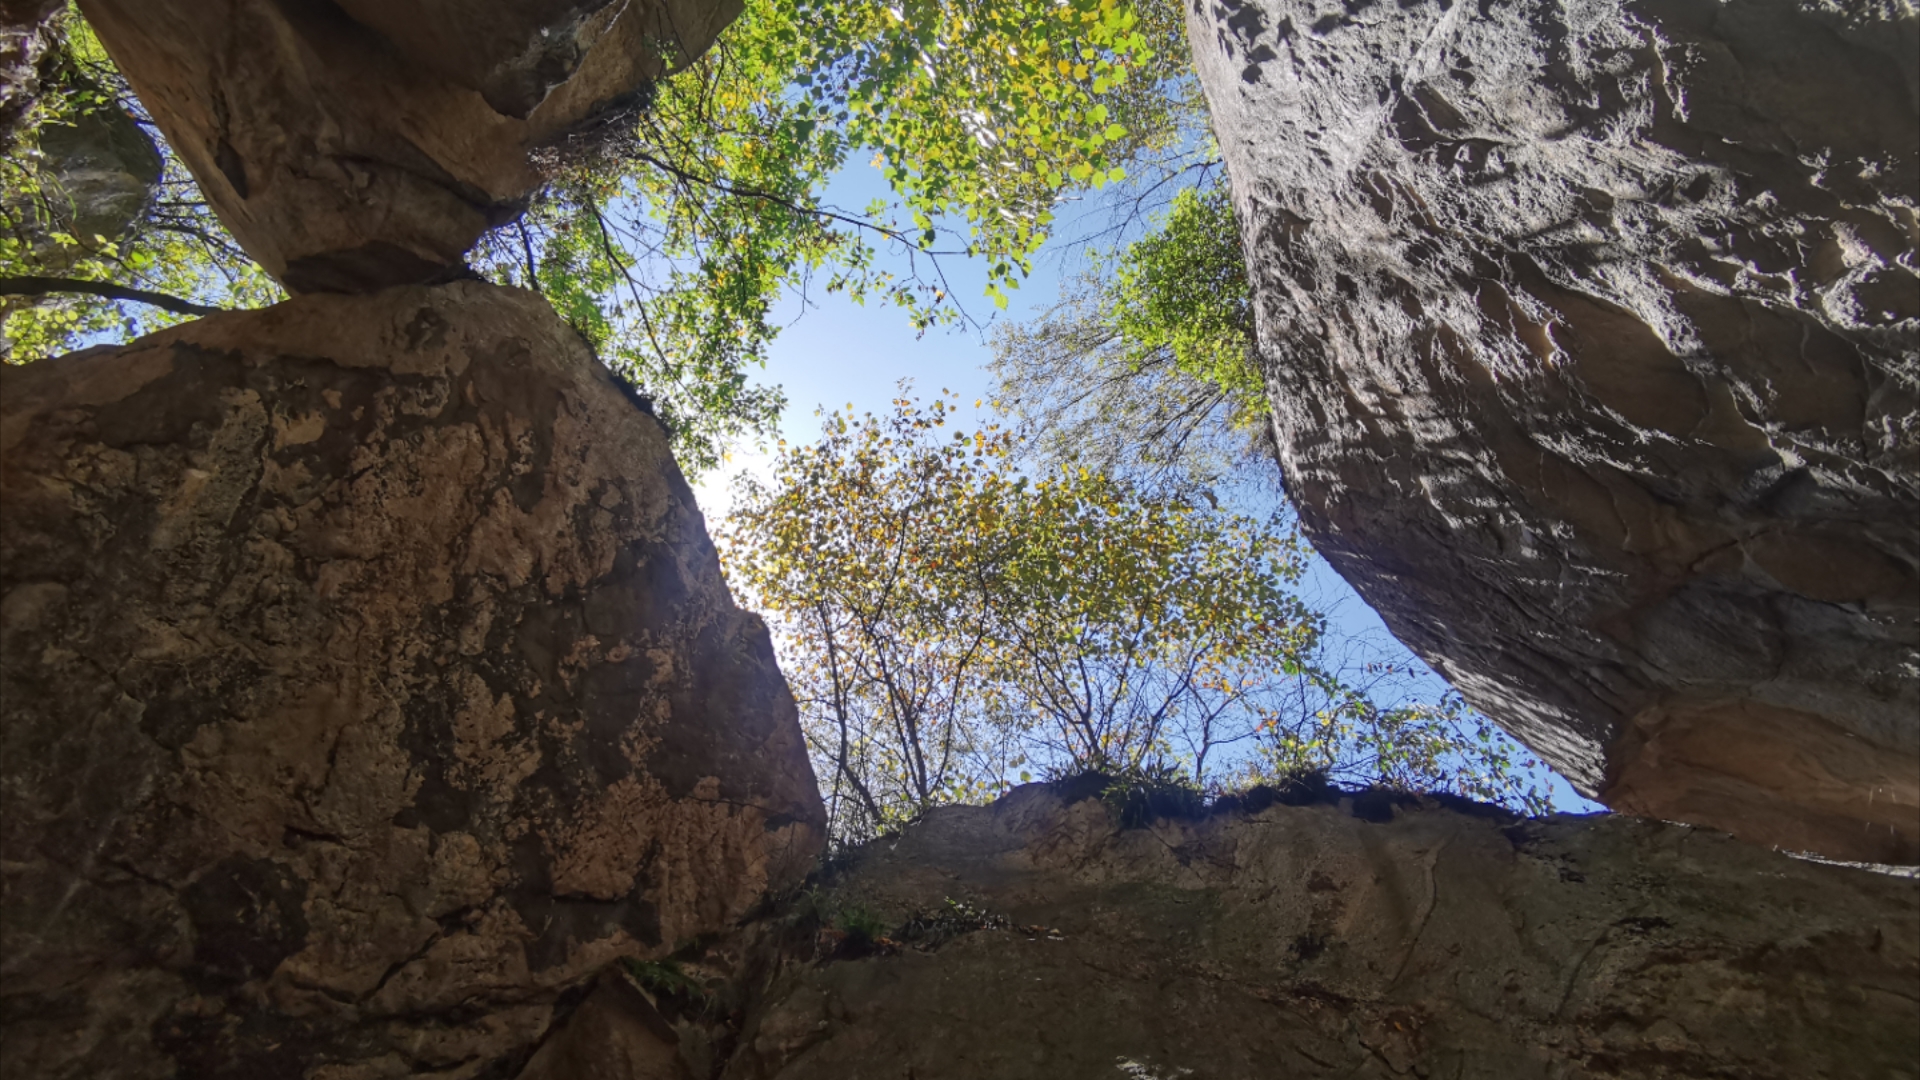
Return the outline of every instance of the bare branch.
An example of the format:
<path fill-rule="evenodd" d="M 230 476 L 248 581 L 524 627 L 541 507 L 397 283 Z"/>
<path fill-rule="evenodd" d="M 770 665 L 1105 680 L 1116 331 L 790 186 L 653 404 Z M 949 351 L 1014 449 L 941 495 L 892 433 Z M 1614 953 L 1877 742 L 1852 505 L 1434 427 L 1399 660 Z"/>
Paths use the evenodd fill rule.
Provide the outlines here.
<path fill-rule="evenodd" d="M 97 296 L 112 300 L 142 303 L 185 315 L 204 316 L 234 309 L 205 305 L 167 294 L 104 282 L 41 276 L 0 276 L 0 296 L 39 296 L 61 293 L 73 293 Z"/>

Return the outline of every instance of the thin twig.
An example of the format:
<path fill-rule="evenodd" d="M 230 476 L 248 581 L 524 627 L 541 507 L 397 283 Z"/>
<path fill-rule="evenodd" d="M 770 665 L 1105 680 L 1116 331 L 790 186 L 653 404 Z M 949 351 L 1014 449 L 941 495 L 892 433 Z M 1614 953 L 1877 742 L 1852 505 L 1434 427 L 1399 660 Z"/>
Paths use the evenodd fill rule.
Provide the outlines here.
<path fill-rule="evenodd" d="M 582 191 L 583 197 L 597 224 L 603 249 L 609 260 L 621 274 L 627 283 L 644 330 L 656 354 L 663 364 L 668 363 L 668 358 L 655 332 L 637 288 L 637 284 L 625 264 L 616 253 L 611 243 L 611 233 L 608 225 L 600 210 L 597 198 L 589 191 Z"/>
<path fill-rule="evenodd" d="M 634 156 L 666 172 L 685 183 L 708 187 L 730 196 L 767 201 L 795 213 L 833 221 L 879 234 L 907 248 L 910 263 L 915 252 L 928 254 L 940 281 L 941 293 L 950 297 L 955 295 L 939 258 L 943 255 L 966 255 L 965 251 L 958 250 L 944 251 L 927 249 L 904 233 L 866 220 L 824 208 L 804 205 L 777 193 L 743 186 L 715 177 L 705 177 L 638 149 L 632 152 Z M 974 322 L 961 308 L 960 313 L 970 323 Z"/>
<path fill-rule="evenodd" d="M 538 281 L 535 258 L 523 215 L 515 220 L 524 253 L 527 275 L 528 286 L 538 293 L 543 291 Z"/>

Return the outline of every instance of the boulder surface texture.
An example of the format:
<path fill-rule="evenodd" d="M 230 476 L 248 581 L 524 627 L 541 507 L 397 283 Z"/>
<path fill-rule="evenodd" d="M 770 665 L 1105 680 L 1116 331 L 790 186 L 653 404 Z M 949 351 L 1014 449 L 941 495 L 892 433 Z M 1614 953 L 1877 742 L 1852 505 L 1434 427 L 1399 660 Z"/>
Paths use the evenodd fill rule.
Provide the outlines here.
<path fill-rule="evenodd" d="M 726 927 L 811 865 L 825 821 L 790 700 L 762 622 L 733 606 L 697 509 L 657 422 L 623 392 L 540 296 L 468 281 L 357 297 L 310 296 L 0 373 L 0 1023 L 0 1074 L 25 1078 L 513 1076 L 563 1010 L 617 957 L 650 957 Z"/>
<path fill-rule="evenodd" d="M 1911 4 L 1770 0 L 1400 0 L 1190 0 L 1189 33 L 1233 186 L 1255 292 L 1258 342 L 1287 484 L 1313 542 L 1412 648 L 1587 792 L 1624 811 L 1716 826 L 1762 843 L 1860 860 L 1920 862 L 1920 179 L 1920 20 Z"/>
<path fill-rule="evenodd" d="M 53 60 L 58 31 L 52 22 L 61 5 L 58 0 L 0 0 L 0 153 L 12 152 L 21 122 L 41 89 L 48 63 Z"/>
<path fill-rule="evenodd" d="M 822 961 L 802 952 L 752 1009 L 724 1075 L 730 1080 L 1178 1080 L 1603 1077 L 1882 1080 L 1920 1076 L 1914 1053 L 1920 1022 L 1920 880 L 1800 861 L 1705 830 L 1620 816 L 1523 821 L 1364 798 L 1302 806 L 1250 804 L 1205 818 L 1121 830 L 1105 803 L 1032 786 L 985 808 L 950 808 L 859 855 L 817 903 L 839 927 L 884 927 L 882 942 L 863 957 Z"/>
<path fill-rule="evenodd" d="M 484 230 L 515 218 L 543 179 L 528 152 L 545 148 L 563 152 L 570 138 L 617 121 L 625 108 L 645 100 L 652 82 L 703 54 L 741 9 L 741 0 L 344 0 L 328 3 L 263 0 L 86 0 L 81 10 L 240 246 L 292 292 L 356 292 L 447 277 Z"/>

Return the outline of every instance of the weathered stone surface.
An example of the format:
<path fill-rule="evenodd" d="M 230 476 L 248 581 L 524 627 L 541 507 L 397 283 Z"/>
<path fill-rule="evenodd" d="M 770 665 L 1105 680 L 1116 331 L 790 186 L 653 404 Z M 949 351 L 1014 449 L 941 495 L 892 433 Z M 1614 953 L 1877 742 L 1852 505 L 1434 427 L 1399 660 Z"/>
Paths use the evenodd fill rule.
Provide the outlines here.
<path fill-rule="evenodd" d="M 61 6 L 58 0 L 0 0 L 0 154 L 12 151 L 20 123 L 38 91 L 45 73 L 44 68 L 58 33 L 51 20 Z"/>
<path fill-rule="evenodd" d="M 1266 807 L 1121 831 L 1099 799 L 1073 802 L 1035 785 L 986 808 L 941 808 L 896 840 L 871 845 L 819 903 L 834 913 L 895 927 L 962 901 L 987 914 L 976 925 L 858 959 L 815 963 L 803 952 L 750 1013 L 727 1080 L 1004 1080 L 1466 1077 L 1481 1080 L 1548 1077 L 1911 1078 L 1920 1074 L 1920 880 L 1795 860 L 1700 829 L 1617 816 L 1524 822 L 1381 802 Z"/>
<path fill-rule="evenodd" d="M 484 230 L 515 216 L 541 180 L 527 153 L 636 100 L 653 81 L 702 54 L 741 9 L 741 0 L 485 0 L 349 0 L 336 4 L 245 0 L 87 0 L 82 10 L 239 244 L 293 292 L 360 291 L 434 279 L 461 265 L 461 257 Z"/>
<path fill-rule="evenodd" d="M 1233 184 L 1256 291 L 1258 333 L 1288 485 L 1314 543 L 1412 648 L 1588 792 L 1623 810 L 1717 826 L 1759 842 L 1865 860 L 1920 862 L 1920 219 L 1920 23 L 1911 4 L 1768 0 L 1624 0 L 1349 3 L 1315 0 L 1193 0 L 1189 31 Z"/>
<path fill-rule="evenodd" d="M 616 956 L 648 957 L 731 925 L 766 893 L 810 867 L 824 819 L 791 704 L 762 623 L 733 607 L 699 514 L 655 420 L 639 411 L 539 296 L 472 282 L 357 297 L 307 296 L 262 311 L 213 317 L 128 344 L 0 371 L 0 925 L 0 1071 L 11 1078 L 511 1076 L 553 1021 Z"/>

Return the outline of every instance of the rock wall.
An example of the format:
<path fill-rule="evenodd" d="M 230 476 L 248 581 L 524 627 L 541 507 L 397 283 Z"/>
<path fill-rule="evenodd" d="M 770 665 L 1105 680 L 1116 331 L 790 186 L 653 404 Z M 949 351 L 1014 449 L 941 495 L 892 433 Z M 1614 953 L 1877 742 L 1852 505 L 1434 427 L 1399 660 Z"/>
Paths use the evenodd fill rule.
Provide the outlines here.
<path fill-rule="evenodd" d="M 805 873 L 818 850 L 824 818 L 791 703 L 762 623 L 733 607 L 699 514 L 656 422 L 628 398 L 538 295 L 473 282 L 358 297 L 307 296 L 261 311 L 215 316 L 134 342 L 0 371 L 0 1074 L 18 1078 L 510 1076 L 615 957 L 650 957 L 731 926 L 766 894 Z"/>
<path fill-rule="evenodd" d="M 1920 862 L 1920 77 L 1920 23 L 1911 4 L 1765 0 L 1480 1 L 1190 0 L 1189 35 L 1230 173 L 1255 289 L 1258 333 L 1287 484 L 1313 542 L 1413 649 L 1582 788 L 1620 810 L 1718 826 L 1762 843 L 1865 860 Z"/>
<path fill-rule="evenodd" d="M 541 181 L 528 151 L 553 144 L 645 97 L 651 82 L 701 56 L 741 9 L 741 0 L 344 0 L 338 3 L 287 3 L 274 0 L 86 0 L 81 9 L 240 246 L 292 292 L 354 292 L 447 278 L 483 231 L 516 218 Z"/>
<path fill-rule="evenodd" d="M 1920 880 L 1798 861 L 1703 830 L 1618 816 L 1522 821 L 1371 795 L 1303 806 L 1254 800 L 1202 819 L 1119 828 L 1105 803 L 1034 785 L 985 808 L 948 808 L 857 855 L 797 913 L 782 967 L 721 949 L 680 969 L 691 980 L 709 971 L 770 989 L 749 1001 L 724 1067 L 701 1067 L 713 1042 L 700 1025 L 726 1013 L 662 987 L 655 1016 L 636 1003 L 618 1028 L 631 1043 L 673 1018 L 686 1069 L 680 1076 L 734 1080 L 1020 1080 L 1463 1077 L 1486 1080 L 1550 1077 L 1913 1078 L 1920 1020 Z"/>

